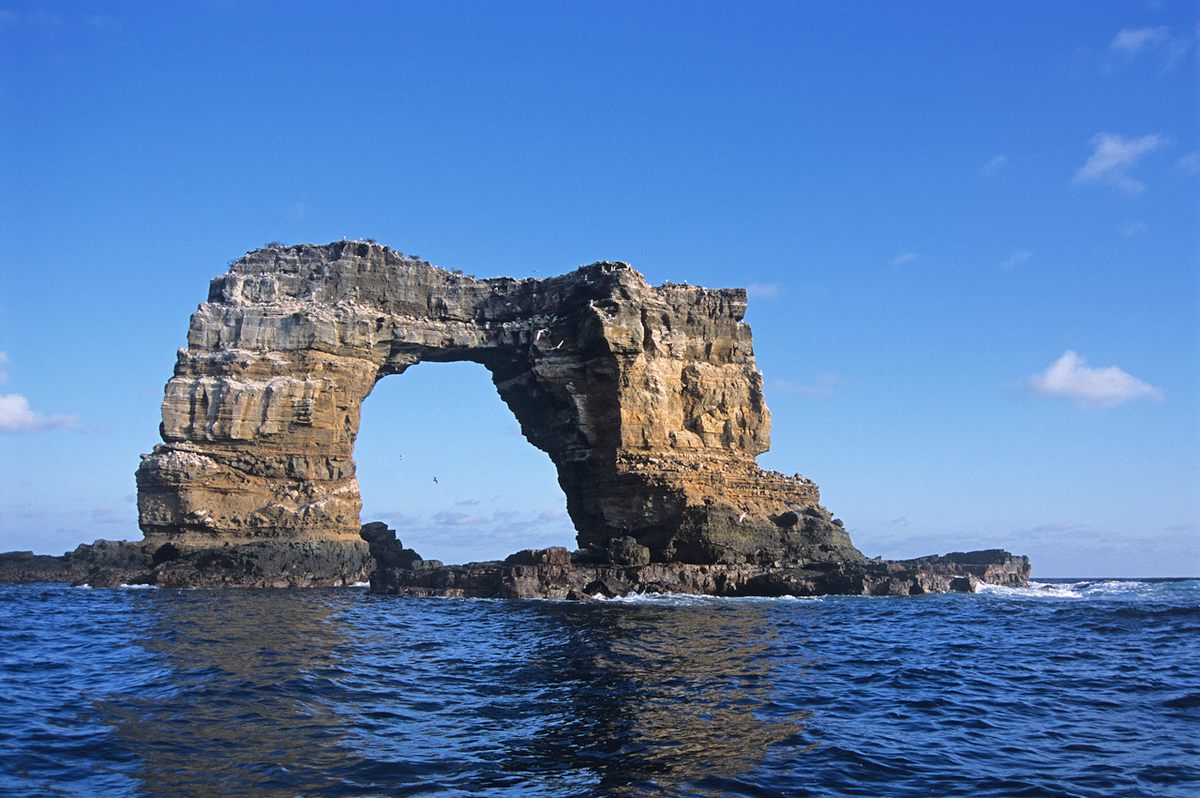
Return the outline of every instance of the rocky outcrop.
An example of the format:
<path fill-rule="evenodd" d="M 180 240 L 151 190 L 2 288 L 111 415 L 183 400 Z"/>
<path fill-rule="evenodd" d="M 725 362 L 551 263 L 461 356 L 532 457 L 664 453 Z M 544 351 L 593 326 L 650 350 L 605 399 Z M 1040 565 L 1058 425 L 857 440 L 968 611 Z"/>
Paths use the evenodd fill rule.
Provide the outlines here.
<path fill-rule="evenodd" d="M 249 253 L 211 283 L 207 300 L 194 314 L 162 403 L 161 443 L 143 458 L 136 474 L 142 543 L 96 543 L 55 559 L 19 554 L 0 556 L 0 579 L 60 578 L 99 584 L 290 586 L 347 585 L 370 577 L 376 591 L 432 595 L 576 597 L 650 591 L 723 595 L 902 594 L 973 588 L 976 580 L 1019 585 L 1028 580 L 1028 560 L 1000 552 L 980 552 L 900 562 L 868 561 L 853 545 L 842 523 L 820 505 L 818 486 L 801 476 L 761 470 L 755 460 L 769 445 L 770 418 L 754 358 L 744 290 L 650 284 L 626 263 L 602 262 L 547 280 L 479 279 L 447 271 L 374 243 L 345 241 L 326 245 L 273 246 Z M 377 382 L 423 361 L 471 361 L 484 365 L 529 442 L 550 455 L 581 548 L 520 551 L 504 562 L 450 566 L 420 557 L 383 524 L 359 525 L 361 503 L 353 458 L 362 402 Z"/>
<path fill-rule="evenodd" d="M 0 553 L 0 582 L 68 582 L 96 587 L 114 587 L 124 585 L 153 585 L 164 587 L 339 587 L 365 583 L 374 567 L 366 542 L 314 541 L 262 541 L 250 544 L 201 547 L 180 547 L 167 543 L 98 540 L 60 556 L 35 555 L 30 552 Z"/>
<path fill-rule="evenodd" d="M 1027 585 L 1030 572 L 1029 559 L 997 550 L 953 554 L 902 561 L 820 561 L 779 566 L 680 563 L 598 564 L 560 548 L 521 551 L 503 561 L 451 566 L 419 562 L 378 568 L 372 576 L 370 585 L 375 592 L 404 595 L 500 598 L 584 599 L 651 593 L 677 593 L 735 597 L 841 595 L 905 596 L 952 591 L 974 592 L 981 583 L 1018 587 Z"/>
<path fill-rule="evenodd" d="M 818 488 L 806 478 L 761 470 L 754 459 L 768 448 L 770 420 L 744 316 L 745 291 L 675 285 L 651 286 L 626 263 L 598 263 L 549 280 L 478 279 L 447 271 L 373 243 L 341 242 L 323 246 L 273 247 L 249 253 L 212 282 L 207 301 L 196 311 L 162 404 L 162 443 L 144 458 L 137 474 L 140 523 L 147 541 L 188 549 L 271 541 L 353 541 L 358 539 L 360 500 L 352 454 L 362 402 L 377 381 L 424 361 L 475 361 L 485 366 L 528 440 L 552 458 L 581 547 L 608 552 L 621 563 L 670 562 L 772 565 L 803 560 L 864 561 L 841 525 L 819 506 Z"/>

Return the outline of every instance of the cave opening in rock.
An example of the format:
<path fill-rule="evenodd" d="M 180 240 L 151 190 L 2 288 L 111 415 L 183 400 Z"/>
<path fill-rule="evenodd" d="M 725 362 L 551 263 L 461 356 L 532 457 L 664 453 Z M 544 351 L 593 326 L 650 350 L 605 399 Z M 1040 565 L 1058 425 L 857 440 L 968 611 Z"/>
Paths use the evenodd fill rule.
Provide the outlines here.
<path fill-rule="evenodd" d="M 353 449 L 363 504 L 362 522 L 383 521 L 396 530 L 399 539 L 428 559 L 461 562 L 500 559 L 521 548 L 556 546 L 575 547 L 575 533 L 551 458 L 525 440 L 515 417 L 499 396 L 487 370 L 476 362 L 424 362 L 378 381 L 362 406 L 361 426 Z"/>

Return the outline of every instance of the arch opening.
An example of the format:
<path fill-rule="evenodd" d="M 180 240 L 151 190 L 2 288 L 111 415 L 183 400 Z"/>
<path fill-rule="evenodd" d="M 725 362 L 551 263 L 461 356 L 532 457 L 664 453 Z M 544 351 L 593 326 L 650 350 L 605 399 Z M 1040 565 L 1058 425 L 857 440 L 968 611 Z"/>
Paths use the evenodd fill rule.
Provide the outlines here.
<path fill-rule="evenodd" d="M 501 559 L 521 548 L 558 546 L 574 549 L 576 532 L 566 511 L 566 501 L 550 458 L 526 440 L 515 417 L 499 396 L 487 370 L 476 362 L 420 362 L 398 374 L 381 377 L 363 403 L 354 456 L 362 503 L 362 522 L 383 521 L 396 530 L 400 541 L 426 558 L 458 563 Z"/>

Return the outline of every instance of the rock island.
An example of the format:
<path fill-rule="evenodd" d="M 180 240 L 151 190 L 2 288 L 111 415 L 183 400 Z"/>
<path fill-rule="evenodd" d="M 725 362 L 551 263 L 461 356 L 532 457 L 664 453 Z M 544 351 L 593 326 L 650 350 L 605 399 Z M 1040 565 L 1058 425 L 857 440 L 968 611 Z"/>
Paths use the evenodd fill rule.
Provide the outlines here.
<path fill-rule="evenodd" d="M 755 459 L 769 447 L 770 418 L 745 316 L 746 291 L 671 284 L 652 286 L 627 263 L 599 262 L 550 279 L 479 279 L 438 268 L 374 242 L 341 241 L 325 245 L 276 245 L 250 252 L 211 282 L 207 299 L 193 315 L 162 403 L 161 443 L 143 457 L 136 474 L 141 542 L 88 544 L 58 559 L 16 553 L 0 557 L 0 578 L 38 574 L 94 583 L 145 582 L 166 585 L 317 586 L 369 581 L 376 592 L 424 595 L 575 598 L 652 591 L 726 595 L 903 594 L 972 589 L 980 581 L 1016 586 L 1028 583 L 1029 559 L 994 549 L 897 562 L 869 559 L 854 546 L 843 524 L 821 505 L 818 486 L 801 475 L 762 470 Z M 381 523 L 362 524 L 353 453 L 362 403 L 377 381 L 424 361 L 470 361 L 484 365 L 529 442 L 548 454 L 555 465 L 579 549 L 526 550 L 499 562 L 450 566 L 420 558 Z"/>

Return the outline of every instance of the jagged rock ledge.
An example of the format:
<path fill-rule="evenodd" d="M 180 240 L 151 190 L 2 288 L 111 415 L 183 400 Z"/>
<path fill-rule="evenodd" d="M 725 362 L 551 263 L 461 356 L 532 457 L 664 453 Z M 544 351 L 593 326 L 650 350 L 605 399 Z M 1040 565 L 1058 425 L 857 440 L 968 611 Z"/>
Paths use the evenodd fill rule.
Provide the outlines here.
<path fill-rule="evenodd" d="M 320 587 L 339 587 L 364 583 L 373 569 L 367 545 L 364 541 L 267 541 L 248 544 L 190 548 L 181 548 L 170 542 L 98 540 L 60 556 L 36 555 L 30 552 L 12 552 L 0 554 L 0 582 L 65 582 L 96 587 L 114 587 L 124 585 L 155 585 L 165 587 L 249 587 L 253 588 Z"/>
<path fill-rule="evenodd" d="M 369 581 L 373 592 L 398 595 L 493 598 L 586 599 L 642 593 L 670 593 L 719 596 L 912 595 L 953 591 L 974 592 L 981 583 L 1017 587 L 1027 586 L 1031 567 L 1028 558 L 995 549 L 898 561 L 874 560 L 831 560 L 781 564 L 653 563 L 631 540 L 617 539 L 606 550 L 588 549 L 572 552 L 560 547 L 524 550 L 499 561 L 447 566 L 437 560 L 426 560 L 402 544 L 384 523 L 370 523 L 361 528 L 363 540 L 348 544 L 329 541 L 280 541 L 186 549 L 167 543 L 98 540 L 60 556 L 15 552 L 0 554 L 0 582 L 67 582 L 92 586 L 151 585 L 166 587 L 343 587 Z"/>
<path fill-rule="evenodd" d="M 572 562 L 567 549 L 538 551 L 546 561 L 520 565 L 511 561 L 472 563 L 466 565 L 377 570 L 369 580 L 374 593 L 423 596 L 506 598 L 586 599 L 598 596 L 612 597 L 649 593 L 668 593 L 735 597 L 845 595 L 902 596 L 953 591 L 974 593 L 980 583 L 1018 587 L 1028 585 L 1028 559 L 999 550 L 952 554 L 902 561 L 875 561 L 864 564 L 819 563 L 803 566 L 768 568 L 751 565 L 656 563 L 643 566 L 590 565 Z"/>
<path fill-rule="evenodd" d="M 910 560 L 824 561 L 778 565 L 742 564 L 699 564 L 674 562 L 630 564 L 594 561 L 600 554 L 581 550 L 573 553 L 562 547 L 526 550 L 509 556 L 506 560 L 447 566 L 436 560 L 424 561 L 411 549 L 406 549 L 383 524 L 369 524 L 363 528 L 378 566 L 370 578 L 371 589 L 377 593 L 422 596 L 506 598 L 586 599 L 648 593 L 668 593 L 735 597 L 842 595 L 904 596 L 952 591 L 975 592 L 981 583 L 1014 587 L 1028 586 L 1031 565 L 1027 557 L 996 549 L 925 557 Z"/>

